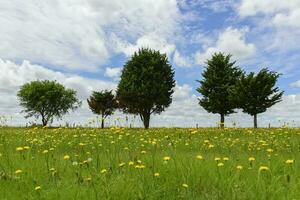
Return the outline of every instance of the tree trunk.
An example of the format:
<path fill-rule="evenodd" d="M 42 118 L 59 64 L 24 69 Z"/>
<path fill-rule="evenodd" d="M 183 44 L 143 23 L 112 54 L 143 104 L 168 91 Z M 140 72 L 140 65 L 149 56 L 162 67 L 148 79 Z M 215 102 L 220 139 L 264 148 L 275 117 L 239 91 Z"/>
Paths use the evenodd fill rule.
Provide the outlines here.
<path fill-rule="evenodd" d="M 224 127 L 225 123 L 224 125 L 225 121 L 225 115 L 223 114 L 219 114 L 221 115 L 220 124 L 220 128 L 224 128 Z"/>
<path fill-rule="evenodd" d="M 141 116 L 141 118 L 143 122 L 145 130 L 146 129 L 150 128 L 149 127 L 150 121 L 150 113 L 146 112 L 148 113 L 143 113 Z"/>
<path fill-rule="evenodd" d="M 105 128 L 104 127 L 104 119 L 102 115 L 101 124 L 101 129 Z"/>
<path fill-rule="evenodd" d="M 46 121 L 45 117 L 42 116 L 42 125 L 45 126 L 47 125 L 47 119 Z"/>
<path fill-rule="evenodd" d="M 259 127 L 257 125 L 257 114 L 254 114 L 254 128 L 255 128 Z"/>

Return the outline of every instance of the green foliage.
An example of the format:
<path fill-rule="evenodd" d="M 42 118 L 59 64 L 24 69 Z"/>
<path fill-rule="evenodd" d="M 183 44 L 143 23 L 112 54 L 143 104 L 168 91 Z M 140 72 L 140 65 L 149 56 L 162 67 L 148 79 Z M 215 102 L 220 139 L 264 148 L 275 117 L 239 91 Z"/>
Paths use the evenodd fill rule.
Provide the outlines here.
<path fill-rule="evenodd" d="M 280 91 L 278 87 L 275 87 L 277 81 L 279 77 L 278 73 L 270 71 L 266 68 L 260 71 L 260 72 L 256 74 L 252 72 L 247 75 L 243 74 L 240 79 L 237 86 L 233 91 L 232 96 L 235 98 L 243 112 L 247 113 L 255 117 L 254 122 L 254 127 L 257 127 L 256 115 L 264 112 L 269 108 L 275 104 L 281 101 L 283 93 L 283 91 Z"/>
<path fill-rule="evenodd" d="M 22 111 L 27 113 L 26 117 L 34 117 L 38 118 L 41 117 L 43 126 L 47 126 L 48 122 L 52 122 L 54 117 L 61 118 L 65 114 L 69 112 L 69 110 L 73 110 L 80 106 L 81 102 L 76 98 L 76 92 L 70 89 L 66 89 L 63 85 L 60 84 L 55 81 L 51 81 L 47 80 L 42 81 L 36 80 L 38 81 L 33 81 L 29 83 L 24 84 L 20 89 L 17 94 L 20 104 L 25 109 Z"/>
<path fill-rule="evenodd" d="M 233 113 L 235 108 L 238 108 L 235 102 L 231 100 L 230 91 L 234 87 L 240 76 L 243 72 L 237 67 L 235 67 L 235 61 L 233 62 L 230 61 L 232 55 L 226 55 L 222 53 L 215 53 L 210 60 L 207 60 L 206 65 L 207 65 L 203 73 L 202 72 L 203 79 L 197 82 L 201 84 L 197 91 L 202 94 L 202 98 L 199 100 L 199 104 L 206 110 L 211 113 L 217 113 L 221 115 L 221 127 L 225 126 L 224 125 L 224 116 Z"/>
<path fill-rule="evenodd" d="M 154 50 L 142 48 L 135 52 L 131 59 L 127 61 L 122 72 L 121 79 L 117 91 L 117 97 L 120 106 L 124 112 L 139 115 L 144 123 L 145 128 L 149 127 L 150 116 L 152 113 L 159 114 L 173 102 L 171 97 L 174 91 L 175 82 L 174 79 L 174 71 L 169 63 L 166 55 Z"/>
<path fill-rule="evenodd" d="M 101 128 L 104 128 L 104 120 L 107 116 L 112 115 L 114 111 L 117 107 L 117 103 L 115 97 L 112 93 L 112 91 L 108 91 L 107 90 L 98 92 L 94 91 L 90 97 L 90 99 L 87 99 L 88 104 L 93 113 L 97 114 L 102 116 L 102 119 Z"/>

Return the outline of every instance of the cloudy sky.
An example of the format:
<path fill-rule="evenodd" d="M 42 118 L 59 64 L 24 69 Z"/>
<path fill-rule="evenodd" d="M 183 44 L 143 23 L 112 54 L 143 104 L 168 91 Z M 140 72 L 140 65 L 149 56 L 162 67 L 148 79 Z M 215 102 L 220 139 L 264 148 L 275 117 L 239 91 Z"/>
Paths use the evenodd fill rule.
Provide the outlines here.
<path fill-rule="evenodd" d="M 148 47 L 156 49 L 167 54 L 175 70 L 177 83 L 172 104 L 163 114 L 155 116 L 151 122 L 151 126 L 180 126 L 184 127 L 193 126 L 214 126 L 220 116 L 207 113 L 198 105 L 197 82 L 201 77 L 205 60 L 209 58 L 213 52 L 220 51 L 232 54 L 238 65 L 246 71 L 258 71 L 265 66 L 282 74 L 278 86 L 286 92 L 283 101 L 259 116 L 259 122 L 261 126 L 275 125 L 280 126 L 285 122 L 300 126 L 300 51 L 300 0 L 149 0 L 128 0 L 124 1 L 116 0 L 22 0 L 0 1 L 0 115 L 9 119 L 8 123 L 16 125 L 25 124 L 35 119 L 24 119 L 24 113 L 20 113 L 22 109 L 18 104 L 16 94 L 20 85 L 32 80 L 43 79 L 57 80 L 70 88 L 76 89 L 79 98 L 83 100 L 82 108 L 55 123 L 71 123 L 84 124 L 96 117 L 88 110 L 85 100 L 93 90 L 110 89 L 116 89 L 122 67 L 128 58 L 140 47 Z M 252 118 L 245 114 L 239 112 L 225 119 L 228 125 L 235 122 L 240 126 L 252 126 Z M 139 125 L 140 121 L 129 116 L 135 125 Z M 124 123 L 124 115 L 118 114 L 116 116 L 121 118 L 119 123 Z M 110 123 L 115 123 L 115 119 L 110 119 Z"/>

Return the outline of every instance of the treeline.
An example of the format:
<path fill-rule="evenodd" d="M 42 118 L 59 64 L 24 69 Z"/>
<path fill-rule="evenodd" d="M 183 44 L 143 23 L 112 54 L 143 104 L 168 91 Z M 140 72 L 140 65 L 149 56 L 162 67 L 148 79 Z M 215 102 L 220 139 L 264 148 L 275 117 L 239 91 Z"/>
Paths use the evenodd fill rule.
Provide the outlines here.
<path fill-rule="evenodd" d="M 146 129 L 149 128 L 151 114 L 159 114 L 172 104 L 172 96 L 174 92 L 175 83 L 174 76 L 175 72 L 168 60 L 166 54 L 162 54 L 158 51 L 146 48 L 142 48 L 137 51 L 126 63 L 123 68 L 120 81 L 115 93 L 111 90 L 93 91 L 87 102 L 92 112 L 102 117 L 101 127 L 104 128 L 104 121 L 106 117 L 112 115 L 117 108 L 125 113 L 139 115 Z M 237 66 L 235 61 L 231 61 L 231 55 L 227 55 L 222 53 L 215 53 L 211 59 L 207 60 L 205 68 L 202 74 L 203 79 L 198 81 L 200 85 L 197 91 L 202 95 L 199 99 L 199 105 L 209 112 L 220 115 L 220 127 L 224 128 L 225 116 L 235 112 L 236 109 L 241 109 L 254 117 L 254 127 L 257 128 L 257 115 L 264 112 L 273 105 L 281 101 L 283 93 L 275 86 L 280 74 L 270 71 L 266 67 L 256 74 L 252 72 L 247 75 L 242 69 Z M 51 123 L 55 117 L 60 118 L 66 113 L 79 107 L 82 103 L 76 96 L 76 91 L 67 88 L 55 81 L 46 80 L 42 81 L 37 80 L 23 85 L 17 94 L 20 104 L 25 109 L 22 111 L 27 113 L 26 117 L 32 117 L 41 118 L 43 126 Z"/>

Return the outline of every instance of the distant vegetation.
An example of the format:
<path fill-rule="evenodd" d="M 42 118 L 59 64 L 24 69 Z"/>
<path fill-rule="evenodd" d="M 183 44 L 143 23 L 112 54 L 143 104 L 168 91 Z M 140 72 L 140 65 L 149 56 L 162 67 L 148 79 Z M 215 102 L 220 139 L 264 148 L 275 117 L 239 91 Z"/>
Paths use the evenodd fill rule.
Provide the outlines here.
<path fill-rule="evenodd" d="M 106 90 L 102 91 L 93 91 L 93 93 L 87 101 L 92 112 L 101 116 L 101 127 L 104 128 L 104 121 L 107 116 L 112 115 L 116 109 L 122 110 L 123 112 L 140 116 L 146 130 L 150 124 L 150 118 L 152 114 L 159 114 L 169 107 L 172 102 L 172 96 L 174 92 L 175 83 L 174 76 L 175 72 L 168 60 L 166 54 L 162 54 L 158 51 L 146 48 L 142 48 L 137 51 L 133 55 L 126 63 L 123 68 L 120 81 L 115 92 Z M 254 128 L 258 127 L 257 115 L 264 112 L 269 108 L 282 100 L 283 91 L 276 87 L 276 83 L 279 77 L 278 73 L 270 71 L 266 68 L 257 73 L 251 72 L 247 74 L 240 68 L 236 65 L 236 61 L 231 61 L 231 55 L 227 55 L 222 53 L 214 53 L 211 59 L 207 60 L 205 68 L 202 74 L 202 80 L 199 80 L 200 86 L 196 89 L 201 95 L 199 99 L 199 104 L 206 110 L 211 113 L 215 113 L 220 115 L 220 127 L 224 129 L 225 121 L 225 116 L 234 113 L 238 109 L 253 116 L 254 120 Z M 60 118 L 71 110 L 78 108 L 81 102 L 77 99 L 75 90 L 67 89 L 62 85 L 54 81 L 49 81 L 34 81 L 26 84 L 21 87 L 18 93 L 18 97 L 20 101 L 20 105 L 26 109 L 22 110 L 27 113 L 26 117 L 31 117 L 42 118 L 42 125 L 45 126 L 55 118 Z"/>
<path fill-rule="evenodd" d="M 19 99 L 21 107 L 25 107 L 23 111 L 27 113 L 26 117 L 30 117 L 41 118 L 43 127 L 44 125 L 45 127 L 48 123 L 53 121 L 54 117 L 61 118 L 65 114 L 69 112 L 69 110 L 73 110 L 79 107 L 81 103 L 76 97 L 76 91 L 69 89 L 67 89 L 62 85 L 54 81 L 43 80 L 45 81 L 33 81 L 29 83 L 24 84 L 20 89 L 17 95 Z"/>

